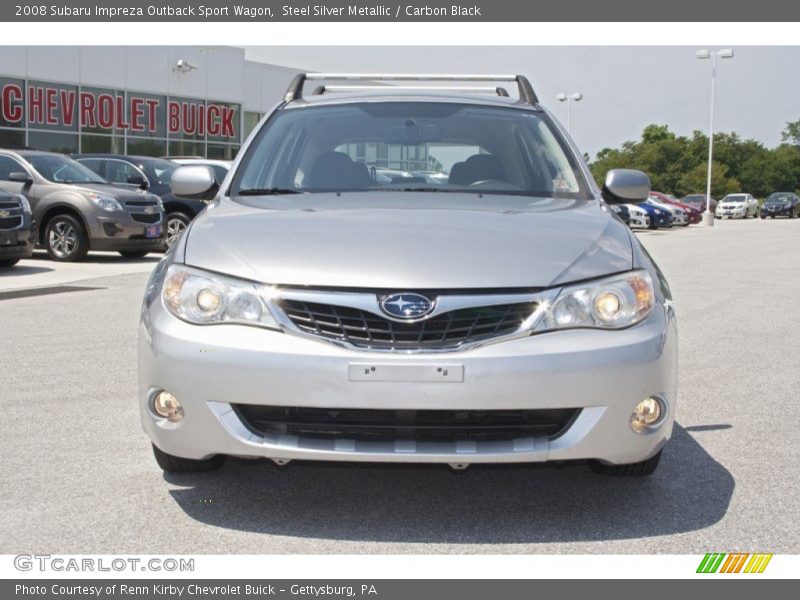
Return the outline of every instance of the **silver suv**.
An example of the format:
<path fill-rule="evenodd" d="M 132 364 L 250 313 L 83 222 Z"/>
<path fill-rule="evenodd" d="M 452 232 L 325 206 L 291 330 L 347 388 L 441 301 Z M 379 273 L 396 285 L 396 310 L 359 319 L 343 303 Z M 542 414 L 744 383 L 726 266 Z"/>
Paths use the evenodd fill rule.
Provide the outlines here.
<path fill-rule="evenodd" d="M 0 190 L 21 194 L 30 202 L 37 227 L 37 240 L 47 251 L 51 259 L 58 261 L 74 261 L 82 259 L 89 250 L 118 251 L 122 256 L 134 258 L 162 248 L 165 240 L 164 215 L 161 200 L 155 195 L 139 190 L 118 188 L 76 161 L 62 154 L 25 150 L 0 150 Z"/>
<path fill-rule="evenodd" d="M 647 200 L 650 180 L 639 171 L 611 170 L 601 191 L 566 132 L 539 103 L 527 79 L 521 76 L 468 76 L 459 78 L 476 87 L 430 85 L 457 76 L 417 76 L 412 86 L 332 85 L 332 80 L 401 79 L 386 76 L 306 74 L 295 78 L 284 99 L 251 135 L 219 190 L 209 168 L 189 166 L 176 169 L 171 182 L 176 196 L 216 197 L 153 272 L 142 307 L 139 349 L 139 397 L 143 427 L 153 442 L 157 462 L 165 471 L 200 471 L 220 467 L 226 455 L 265 457 L 279 464 L 299 460 L 443 463 L 459 470 L 475 463 L 586 461 L 598 472 L 621 475 L 652 474 L 672 430 L 676 401 L 676 320 L 666 280 L 635 237 L 608 205 Z M 312 95 L 302 95 L 308 80 L 318 86 Z M 504 86 L 518 87 L 512 98 Z"/>

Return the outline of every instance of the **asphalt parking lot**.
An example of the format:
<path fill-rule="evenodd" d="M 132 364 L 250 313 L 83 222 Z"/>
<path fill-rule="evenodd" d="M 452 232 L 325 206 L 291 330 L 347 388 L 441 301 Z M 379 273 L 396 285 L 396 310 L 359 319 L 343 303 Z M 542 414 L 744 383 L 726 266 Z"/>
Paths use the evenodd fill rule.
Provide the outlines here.
<path fill-rule="evenodd" d="M 481 467 L 456 475 L 444 467 L 399 467 L 298 464 L 279 470 L 270 464 L 229 461 L 219 473 L 164 477 L 152 457 L 148 440 L 140 429 L 135 387 L 137 316 L 145 281 L 157 258 L 125 262 L 110 255 L 91 255 L 86 263 L 59 266 L 40 255 L 0 278 L 0 342 L 2 349 L 3 476 L 0 480 L 0 553 L 552 553 L 699 553 L 707 551 L 800 552 L 800 455 L 796 423 L 800 361 L 798 302 L 800 295 L 800 220 L 723 221 L 714 228 L 640 233 L 640 238 L 671 281 L 679 317 L 681 374 L 677 425 L 656 475 L 646 480 L 602 479 L 583 467 Z M 26 286 L 79 286 L 63 293 L 9 292 Z"/>

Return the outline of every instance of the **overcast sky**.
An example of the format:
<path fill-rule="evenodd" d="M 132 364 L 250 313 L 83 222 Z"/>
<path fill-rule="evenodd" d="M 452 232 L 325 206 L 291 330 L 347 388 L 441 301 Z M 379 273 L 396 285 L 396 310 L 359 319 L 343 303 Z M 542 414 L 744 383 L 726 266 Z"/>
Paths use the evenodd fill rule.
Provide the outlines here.
<path fill-rule="evenodd" d="M 247 59 L 318 71 L 478 73 L 521 73 L 529 77 L 540 99 L 562 122 L 566 122 L 566 106 L 555 99 L 559 92 L 581 92 L 585 98 L 572 106 L 572 134 L 580 148 L 592 155 L 604 147 L 616 147 L 624 141 L 638 138 L 643 127 L 650 123 L 666 124 L 678 134 L 690 134 L 694 129 L 708 130 L 711 61 L 695 59 L 695 46 L 613 47 L 594 46 L 536 47 L 447 47 L 397 46 L 270 47 L 245 47 Z M 735 58 L 719 61 L 715 131 L 735 131 L 745 138 L 755 138 L 769 146 L 778 145 L 785 122 L 800 119 L 800 47 L 735 47 Z"/>

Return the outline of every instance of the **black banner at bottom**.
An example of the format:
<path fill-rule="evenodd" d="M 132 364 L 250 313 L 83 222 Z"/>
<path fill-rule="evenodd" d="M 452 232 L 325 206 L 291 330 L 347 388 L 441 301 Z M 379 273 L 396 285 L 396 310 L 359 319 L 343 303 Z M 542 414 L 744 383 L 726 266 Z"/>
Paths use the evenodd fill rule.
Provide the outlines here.
<path fill-rule="evenodd" d="M 0 586 L 0 597 L 9 600 L 187 600 L 349 600 L 427 600 L 453 599 L 464 600 L 529 600 L 547 595 L 556 598 L 598 597 L 610 593 L 634 597 L 642 594 L 645 589 L 648 600 L 666 599 L 673 600 L 677 594 L 704 592 L 716 594 L 729 593 L 733 596 L 769 593 L 789 597 L 791 589 L 798 590 L 794 580 L 726 578 L 721 579 L 661 580 L 426 580 L 419 579 L 393 580 L 283 580 L 223 580 L 163 579 L 155 580 L 83 579 L 44 579 L 4 580 Z"/>

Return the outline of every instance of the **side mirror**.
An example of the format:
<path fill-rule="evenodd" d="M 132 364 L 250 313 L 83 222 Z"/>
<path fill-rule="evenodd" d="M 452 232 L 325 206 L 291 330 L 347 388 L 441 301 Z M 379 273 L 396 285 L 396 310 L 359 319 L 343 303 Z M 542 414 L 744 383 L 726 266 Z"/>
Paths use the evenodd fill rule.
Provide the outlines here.
<path fill-rule="evenodd" d="M 219 187 L 212 168 L 204 165 L 187 165 L 179 167 L 172 173 L 171 180 L 171 189 L 174 196 L 192 199 L 210 200 L 215 197 Z"/>
<path fill-rule="evenodd" d="M 141 175 L 136 174 L 128 177 L 127 182 L 129 184 L 138 186 L 140 189 L 145 190 L 149 187 L 148 181 Z"/>
<path fill-rule="evenodd" d="M 20 172 L 14 172 L 10 173 L 8 177 L 8 181 L 12 182 L 23 183 L 27 185 L 32 184 L 33 180 L 27 172 L 22 171 Z"/>
<path fill-rule="evenodd" d="M 609 204 L 630 203 L 638 203 L 648 200 L 651 189 L 651 184 L 648 176 L 641 171 L 629 169 L 613 169 L 607 173 L 606 177 L 602 190 L 602 196 L 605 202 Z"/>

